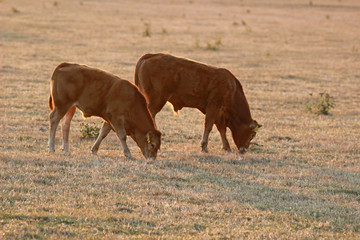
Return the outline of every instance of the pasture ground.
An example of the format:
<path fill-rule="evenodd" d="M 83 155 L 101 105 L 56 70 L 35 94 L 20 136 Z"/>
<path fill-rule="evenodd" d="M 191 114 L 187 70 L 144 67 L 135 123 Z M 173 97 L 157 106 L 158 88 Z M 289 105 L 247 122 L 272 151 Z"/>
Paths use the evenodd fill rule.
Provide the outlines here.
<path fill-rule="evenodd" d="M 360 2 L 356 0 L 223 0 L 139 0 L 135 1 L 95 0 L 56 0 L 50 1 L 0 0 L 1 103 L 0 174 L 0 239 L 201 239 L 360 239 L 360 27 Z M 211 134 L 208 154 L 200 153 L 200 143 L 203 130 L 203 115 L 194 109 L 183 109 L 175 116 L 168 104 L 157 117 L 157 125 L 164 134 L 158 160 L 149 162 L 144 159 L 132 140 L 127 139 L 135 160 L 124 159 L 118 138 L 113 133 L 104 141 L 97 156 L 91 155 L 90 148 L 94 141 L 80 139 L 80 122 L 100 124 L 101 120 L 94 118 L 83 120 L 79 111 L 72 121 L 70 141 L 71 155 L 64 155 L 60 149 L 60 129 L 57 133 L 57 152 L 48 154 L 48 113 L 49 79 L 55 66 L 64 61 L 81 63 L 100 68 L 132 81 L 135 63 L 139 57 L 148 52 L 165 52 L 230 69 L 242 83 L 254 117 L 262 125 L 247 155 L 239 156 L 231 139 L 232 153 L 226 153 L 221 150 L 221 142 L 215 126 Z M 310 93 L 317 94 L 325 91 L 334 97 L 336 106 L 328 116 L 306 113 L 305 106 Z"/>

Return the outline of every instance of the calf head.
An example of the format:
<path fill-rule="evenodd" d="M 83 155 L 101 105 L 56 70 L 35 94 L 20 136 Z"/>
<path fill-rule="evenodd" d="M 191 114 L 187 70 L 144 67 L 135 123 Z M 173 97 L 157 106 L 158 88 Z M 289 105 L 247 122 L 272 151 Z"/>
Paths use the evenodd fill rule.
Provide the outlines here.
<path fill-rule="evenodd" d="M 231 129 L 233 139 L 238 149 L 241 154 L 244 154 L 248 148 L 251 141 L 256 135 L 258 129 L 263 126 L 260 124 L 258 124 L 256 120 L 252 120 L 250 124 L 241 124 L 236 126 Z"/>
<path fill-rule="evenodd" d="M 142 152 L 145 157 L 145 158 L 155 160 L 157 156 L 157 152 L 160 148 L 161 142 L 161 132 L 155 129 L 148 132 L 147 133 L 143 139 L 143 143 L 144 142 L 142 149 L 141 147 Z"/>

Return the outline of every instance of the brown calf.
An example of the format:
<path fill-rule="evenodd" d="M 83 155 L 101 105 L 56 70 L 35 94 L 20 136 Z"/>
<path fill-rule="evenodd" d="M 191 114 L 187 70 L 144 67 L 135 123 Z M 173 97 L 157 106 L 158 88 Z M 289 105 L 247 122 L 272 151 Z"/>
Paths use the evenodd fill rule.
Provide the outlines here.
<path fill-rule="evenodd" d="M 97 116 L 105 120 L 98 138 L 91 151 L 96 154 L 103 138 L 113 129 L 116 133 L 121 142 L 126 157 L 132 158 L 130 151 L 126 143 L 126 135 L 131 136 L 137 144 L 146 158 L 151 158 L 155 159 L 161 143 L 161 132 L 156 129 L 153 119 L 149 112 L 145 98 L 136 86 L 128 81 L 120 79 L 116 76 L 98 69 L 76 64 L 63 63 L 56 67 L 52 75 L 50 86 L 49 106 L 52 111 L 49 116 L 50 124 L 49 151 L 54 153 L 55 149 L 55 133 L 60 120 L 62 119 L 63 148 L 65 152 L 69 152 L 69 136 L 70 122 L 77 108 L 83 112 L 84 117 Z"/>
<path fill-rule="evenodd" d="M 202 142 L 202 151 L 207 152 L 208 137 L 214 123 L 221 135 L 223 149 L 230 151 L 230 146 L 226 136 L 226 128 L 229 127 L 231 131 L 233 139 L 240 153 L 244 153 L 249 146 L 250 141 L 255 137 L 257 131 L 261 126 L 251 116 L 249 106 L 244 93 L 242 86 L 239 81 L 229 70 L 210 66 L 186 59 L 164 54 L 146 54 L 139 59 L 136 66 L 135 75 L 135 83 L 148 99 L 151 115 L 155 118 L 156 114 L 161 110 L 168 100 L 173 106 L 175 112 L 185 107 L 198 108 L 205 116 L 205 127 Z"/>

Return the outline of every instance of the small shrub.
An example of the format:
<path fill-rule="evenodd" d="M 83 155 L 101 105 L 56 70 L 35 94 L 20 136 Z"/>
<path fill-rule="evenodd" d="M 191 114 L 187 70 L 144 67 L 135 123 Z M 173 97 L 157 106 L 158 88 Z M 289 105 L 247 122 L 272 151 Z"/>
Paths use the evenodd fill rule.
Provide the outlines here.
<path fill-rule="evenodd" d="M 196 39 L 195 44 L 195 48 L 198 49 L 200 48 L 200 43 L 198 39 Z"/>
<path fill-rule="evenodd" d="M 12 8 L 12 12 L 15 13 L 20 13 L 20 12 L 17 8 L 13 7 Z"/>
<path fill-rule="evenodd" d="M 212 44 L 208 42 L 207 43 L 206 50 L 217 51 L 218 49 L 218 47 L 217 46 Z"/>
<path fill-rule="evenodd" d="M 143 33 L 143 36 L 146 37 L 150 37 L 151 35 L 151 27 L 149 23 L 145 23 L 145 29 Z"/>
<path fill-rule="evenodd" d="M 166 28 L 162 28 L 162 34 L 168 34 L 168 30 L 167 32 Z"/>
<path fill-rule="evenodd" d="M 246 32 L 252 32 L 252 28 L 247 26 L 246 27 Z"/>
<path fill-rule="evenodd" d="M 219 50 L 219 47 L 222 45 L 221 40 L 220 38 L 218 39 L 213 43 L 215 44 L 212 44 L 208 42 L 207 43 L 206 50 L 210 50 L 215 51 Z"/>
<path fill-rule="evenodd" d="M 80 126 L 81 138 L 84 139 L 89 138 L 89 139 L 93 138 L 97 138 L 99 134 L 100 128 L 89 124 L 87 123 L 81 123 Z"/>
<path fill-rule="evenodd" d="M 324 93 L 319 93 L 318 96 L 313 96 L 313 94 L 311 92 L 310 95 L 311 99 L 310 100 L 306 105 L 306 110 L 309 112 L 317 114 L 321 114 L 328 115 L 330 110 L 335 106 L 334 102 L 334 98 L 327 93 L 328 92 L 322 92 Z"/>
<path fill-rule="evenodd" d="M 222 45 L 221 38 L 220 38 L 215 41 L 215 45 L 219 46 Z"/>

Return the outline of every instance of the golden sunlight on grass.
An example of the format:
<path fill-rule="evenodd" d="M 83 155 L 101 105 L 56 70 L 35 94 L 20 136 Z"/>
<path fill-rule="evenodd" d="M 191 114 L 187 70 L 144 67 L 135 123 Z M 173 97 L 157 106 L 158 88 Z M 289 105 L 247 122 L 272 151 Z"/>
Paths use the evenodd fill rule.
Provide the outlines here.
<path fill-rule="evenodd" d="M 360 2 L 354 0 L 272 1 L 268 0 L 248 1 L 210 1 L 204 0 L 140 1 L 72 1 L 68 0 L 46 1 L 2 0 L 0 4 L 1 23 L 1 73 L 0 204 L 0 239 L 282 239 L 360 239 L 360 87 Z M 128 138 L 129 147 L 135 159 L 129 160 L 123 157 L 120 142 L 112 132 L 101 145 L 98 156 L 92 155 L 90 149 L 94 139 L 82 139 L 81 123 L 99 127 L 102 120 L 94 118 L 83 120 L 80 111 L 76 113 L 71 125 L 70 142 L 71 154 L 61 152 L 60 127 L 57 133 L 55 153 L 48 153 L 48 113 L 49 79 L 55 66 L 64 61 L 84 64 L 100 68 L 132 81 L 136 62 L 142 55 L 149 52 L 167 52 L 231 70 L 242 84 L 254 118 L 262 125 L 247 154 L 241 156 L 235 152 L 235 146 L 231 139 L 232 153 L 222 152 L 220 137 L 214 126 L 210 136 L 208 154 L 200 153 L 204 116 L 196 109 L 182 109 L 176 116 L 169 103 L 156 117 L 158 127 L 162 132 L 162 144 L 157 161 L 145 161 L 135 142 Z M 334 104 L 328 115 L 306 112 L 311 93 L 315 96 L 325 92 L 332 97 Z"/>

